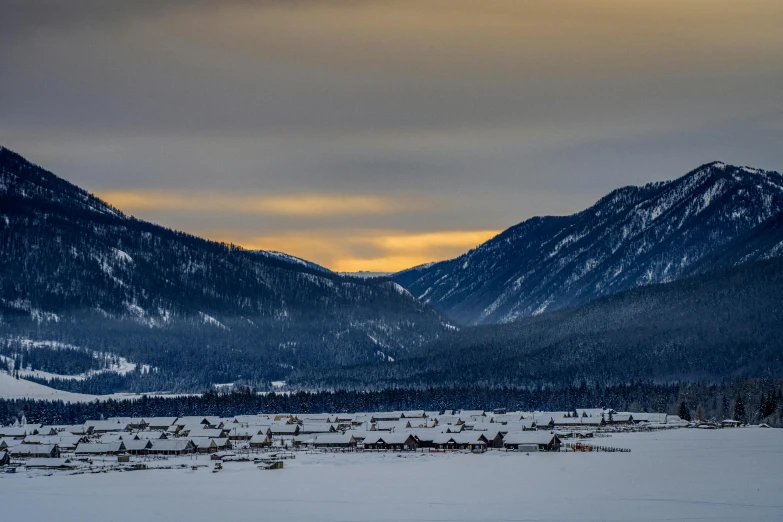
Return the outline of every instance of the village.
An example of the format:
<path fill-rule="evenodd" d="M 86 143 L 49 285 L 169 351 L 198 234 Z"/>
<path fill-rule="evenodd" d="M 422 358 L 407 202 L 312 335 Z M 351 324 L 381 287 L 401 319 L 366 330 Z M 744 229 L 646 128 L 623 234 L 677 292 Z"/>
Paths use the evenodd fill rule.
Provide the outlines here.
<path fill-rule="evenodd" d="M 659 413 L 618 412 L 611 409 L 577 409 L 572 412 L 488 412 L 476 410 L 446 411 L 402 411 L 342 414 L 272 414 L 240 415 L 226 418 L 207 416 L 125 418 L 121 417 L 87 421 L 83 424 L 70 426 L 28 424 L 24 419 L 15 426 L 0 427 L 0 463 L 7 474 L 22 470 L 57 470 L 83 473 L 93 471 L 155 469 L 175 461 L 177 457 L 188 457 L 190 462 L 202 455 L 201 464 L 178 463 L 182 467 L 210 467 L 215 472 L 222 470 L 224 461 L 255 462 L 260 469 L 282 469 L 286 459 L 295 458 L 297 452 L 419 452 L 423 453 L 460 452 L 479 454 L 491 451 L 530 453 L 572 451 L 630 451 L 593 440 L 611 437 L 612 433 L 676 429 L 689 427 L 702 428 L 735 427 L 739 424 L 731 420 L 720 423 L 690 423 L 676 416 Z M 203 465 L 204 460 L 215 461 L 212 466 Z"/>

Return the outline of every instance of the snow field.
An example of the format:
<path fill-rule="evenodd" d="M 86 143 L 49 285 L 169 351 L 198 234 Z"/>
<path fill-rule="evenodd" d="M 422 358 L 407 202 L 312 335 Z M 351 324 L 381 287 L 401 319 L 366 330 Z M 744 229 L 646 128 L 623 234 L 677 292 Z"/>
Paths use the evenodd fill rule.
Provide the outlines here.
<path fill-rule="evenodd" d="M 212 463 L 204 454 L 194 460 L 187 456 L 159 463 L 207 464 L 209 468 L 137 471 L 69 476 L 55 471 L 52 476 L 0 475 L 0 504 L 9 520 L 56 520 L 65 522 L 90 520 L 139 521 L 283 520 L 290 521 L 537 521 L 766 520 L 783 519 L 783 430 L 741 428 L 717 430 L 680 429 L 660 432 L 617 434 L 600 442 L 608 445 L 633 449 L 631 453 L 550 453 L 526 454 L 495 451 L 482 455 L 460 454 L 382 453 L 314 454 L 298 453 L 295 460 L 285 462 L 285 470 L 260 471 L 251 463 L 225 463 L 223 472 L 211 473 Z"/>

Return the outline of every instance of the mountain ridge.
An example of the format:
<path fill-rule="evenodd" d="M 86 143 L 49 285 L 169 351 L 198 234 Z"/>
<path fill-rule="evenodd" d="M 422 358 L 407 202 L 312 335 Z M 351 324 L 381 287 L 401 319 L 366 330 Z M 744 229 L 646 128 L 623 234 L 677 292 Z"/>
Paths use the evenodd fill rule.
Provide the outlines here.
<path fill-rule="evenodd" d="M 129 380 L 142 391 L 200 389 L 215 382 L 250 382 L 260 387 L 272 380 L 284 380 L 294 368 L 353 363 L 360 361 L 381 363 L 449 330 L 446 320 L 391 281 L 344 277 L 288 255 L 260 254 L 169 229 L 128 216 L 85 191 L 4 148 L 0 150 L 0 334 L 0 347 L 9 357 L 20 352 L 19 338 L 70 344 L 88 351 L 112 353 L 159 370 L 144 374 L 132 372 L 117 383 L 127 386 Z M 120 377 L 100 376 L 104 381 Z"/>
<path fill-rule="evenodd" d="M 501 323 L 584 302 L 599 296 L 646 284 L 671 281 L 691 274 L 697 262 L 722 245 L 741 237 L 755 227 L 783 211 L 783 176 L 776 172 L 711 162 L 697 168 L 677 179 L 615 189 L 587 209 L 568 216 L 547 216 L 531 218 L 509 228 L 478 247 L 454 259 L 400 272 L 393 277 L 397 282 L 453 320 L 463 324 Z"/>

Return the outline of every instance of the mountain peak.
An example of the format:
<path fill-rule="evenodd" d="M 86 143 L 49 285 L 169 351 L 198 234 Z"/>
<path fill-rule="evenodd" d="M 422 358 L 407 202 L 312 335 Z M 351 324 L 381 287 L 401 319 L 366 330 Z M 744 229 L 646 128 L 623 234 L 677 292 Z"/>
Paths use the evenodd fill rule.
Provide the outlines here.
<path fill-rule="evenodd" d="M 610 193 L 588 209 L 569 216 L 528 219 L 456 259 L 394 275 L 397 282 L 456 321 L 468 324 L 505 322 L 555 309 L 581 304 L 597 297 L 644 285 L 675 280 L 704 269 L 700 262 L 730 242 L 735 242 L 772 217 L 783 213 L 783 176 L 775 172 L 713 162 L 701 166 L 674 180 L 620 188 Z M 753 244 L 765 244 L 774 250 L 774 242 L 757 241 Z M 746 252 L 757 259 L 762 253 Z"/>

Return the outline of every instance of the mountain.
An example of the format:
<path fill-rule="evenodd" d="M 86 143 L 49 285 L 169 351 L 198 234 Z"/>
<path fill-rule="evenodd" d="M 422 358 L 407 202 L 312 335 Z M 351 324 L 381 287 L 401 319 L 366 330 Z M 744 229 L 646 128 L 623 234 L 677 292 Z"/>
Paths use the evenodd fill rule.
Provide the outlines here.
<path fill-rule="evenodd" d="M 783 259 L 774 259 L 752 262 L 667 283 L 648 285 L 596 299 L 586 304 L 550 312 L 504 324 L 466 327 L 435 340 L 389 364 L 371 366 L 345 367 L 307 376 L 308 381 L 318 384 L 351 383 L 358 388 L 394 386 L 426 387 L 431 385 L 495 387 L 512 386 L 564 388 L 585 383 L 591 386 L 622 385 L 643 381 L 663 383 L 705 381 L 712 382 L 739 377 L 778 377 L 783 368 Z"/>
<path fill-rule="evenodd" d="M 382 363 L 448 331 L 449 325 L 429 305 L 424 305 L 391 280 L 342 277 L 318 265 L 280 253 L 251 251 L 195 237 L 133 218 L 83 190 L 5 149 L 0 147 L 0 353 L 6 363 L 24 368 L 31 361 L 40 361 L 39 351 L 79 372 L 93 372 L 88 382 L 64 381 L 76 391 L 104 393 L 113 391 L 200 390 L 213 383 L 244 382 L 262 386 L 272 380 L 284 380 L 295 370 L 359 363 Z M 133 372 L 94 372 L 123 357 L 133 363 Z"/>
<path fill-rule="evenodd" d="M 332 271 L 322 266 L 310 261 L 294 256 L 277 251 L 257 250 L 251 250 L 251 252 L 257 255 L 271 259 L 275 259 L 309 268 L 324 273 L 333 274 Z"/>
<path fill-rule="evenodd" d="M 598 297 L 649 284 L 662 283 L 746 261 L 762 259 L 783 254 L 780 214 L 783 210 L 783 177 L 778 173 L 714 162 L 702 166 L 675 180 L 621 188 L 610 193 L 591 207 L 574 215 L 538 217 L 524 221 L 458 258 L 411 269 L 395 274 L 394 280 L 456 322 L 468 325 L 502 323 L 587 302 Z"/>

